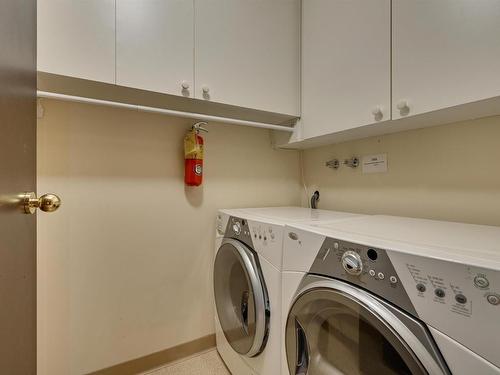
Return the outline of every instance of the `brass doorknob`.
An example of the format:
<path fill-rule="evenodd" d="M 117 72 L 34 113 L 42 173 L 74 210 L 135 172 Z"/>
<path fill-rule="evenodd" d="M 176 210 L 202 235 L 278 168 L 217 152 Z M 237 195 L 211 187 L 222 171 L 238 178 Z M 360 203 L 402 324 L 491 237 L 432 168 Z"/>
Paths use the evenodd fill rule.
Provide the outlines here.
<path fill-rule="evenodd" d="M 38 198 L 34 192 L 28 192 L 23 194 L 23 206 L 25 214 L 34 214 L 37 208 L 45 212 L 54 212 L 60 207 L 61 203 L 61 199 L 56 195 L 51 193 L 45 194 Z"/>

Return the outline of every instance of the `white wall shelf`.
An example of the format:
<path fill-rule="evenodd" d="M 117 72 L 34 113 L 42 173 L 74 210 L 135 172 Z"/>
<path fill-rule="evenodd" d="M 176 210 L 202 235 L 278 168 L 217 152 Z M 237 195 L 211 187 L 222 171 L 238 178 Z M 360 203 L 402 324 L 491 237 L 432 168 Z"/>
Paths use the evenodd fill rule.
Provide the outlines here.
<path fill-rule="evenodd" d="M 133 104 L 110 101 L 63 94 L 41 91 L 37 91 L 37 97 L 73 102 L 112 107 L 132 110 L 173 116 L 177 117 L 188 118 L 219 123 L 226 123 L 234 125 L 248 126 L 252 127 L 268 129 L 284 132 L 292 132 L 295 130 L 291 127 L 271 124 L 224 117 L 188 112 L 179 111 Z"/>

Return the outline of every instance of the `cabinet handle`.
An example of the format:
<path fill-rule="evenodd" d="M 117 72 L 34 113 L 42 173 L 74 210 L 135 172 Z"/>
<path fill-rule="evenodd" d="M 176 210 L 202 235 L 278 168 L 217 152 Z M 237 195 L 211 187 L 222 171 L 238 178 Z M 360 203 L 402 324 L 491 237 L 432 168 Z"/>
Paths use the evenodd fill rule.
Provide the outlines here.
<path fill-rule="evenodd" d="M 396 107 L 397 107 L 398 110 L 402 112 L 409 112 L 409 110 L 410 108 L 407 100 L 402 100 L 398 102 Z"/>
<path fill-rule="evenodd" d="M 377 120 L 381 119 L 383 116 L 383 112 L 381 107 L 379 106 L 376 107 L 372 109 L 372 113 Z"/>
<path fill-rule="evenodd" d="M 188 90 L 190 86 L 188 82 L 186 81 L 182 81 L 181 86 L 183 90 Z"/>

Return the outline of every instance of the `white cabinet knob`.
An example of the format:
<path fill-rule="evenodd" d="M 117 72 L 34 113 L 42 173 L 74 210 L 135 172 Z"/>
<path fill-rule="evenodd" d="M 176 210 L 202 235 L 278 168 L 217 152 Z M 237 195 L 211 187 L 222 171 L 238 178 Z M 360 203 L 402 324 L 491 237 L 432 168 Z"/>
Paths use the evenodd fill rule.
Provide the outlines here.
<path fill-rule="evenodd" d="M 402 100 L 397 103 L 397 109 L 401 111 L 408 111 L 409 109 L 409 105 L 407 100 Z"/>
<path fill-rule="evenodd" d="M 181 86 L 183 90 L 188 90 L 190 86 L 188 82 L 186 81 L 182 81 Z"/>
<path fill-rule="evenodd" d="M 208 94 L 210 90 L 208 86 L 203 86 L 202 89 L 202 91 L 204 94 Z"/>
<path fill-rule="evenodd" d="M 372 109 L 372 114 L 376 117 L 382 117 L 383 115 L 383 114 L 382 110 L 380 106 L 378 106 Z"/>

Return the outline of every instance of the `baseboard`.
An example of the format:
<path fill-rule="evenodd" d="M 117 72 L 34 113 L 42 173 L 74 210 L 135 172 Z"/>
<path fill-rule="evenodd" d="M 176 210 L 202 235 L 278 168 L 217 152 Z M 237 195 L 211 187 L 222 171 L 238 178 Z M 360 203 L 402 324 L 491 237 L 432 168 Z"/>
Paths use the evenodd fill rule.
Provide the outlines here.
<path fill-rule="evenodd" d="M 142 357 L 87 374 L 88 375 L 135 375 L 187 357 L 214 347 L 216 343 L 215 338 L 215 334 L 211 334 L 189 342 L 161 351 Z"/>

